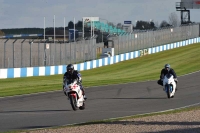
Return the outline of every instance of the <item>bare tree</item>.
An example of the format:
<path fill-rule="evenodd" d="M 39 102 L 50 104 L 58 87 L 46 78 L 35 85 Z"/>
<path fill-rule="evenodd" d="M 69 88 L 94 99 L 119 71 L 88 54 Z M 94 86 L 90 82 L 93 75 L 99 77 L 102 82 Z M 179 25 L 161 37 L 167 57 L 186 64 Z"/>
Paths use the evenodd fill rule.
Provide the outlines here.
<path fill-rule="evenodd" d="M 180 24 L 180 22 L 176 13 L 174 12 L 170 14 L 169 17 L 169 24 L 174 26 L 175 27 L 179 26 Z"/>
<path fill-rule="evenodd" d="M 160 28 L 167 27 L 171 26 L 167 21 L 163 20 L 160 25 Z"/>

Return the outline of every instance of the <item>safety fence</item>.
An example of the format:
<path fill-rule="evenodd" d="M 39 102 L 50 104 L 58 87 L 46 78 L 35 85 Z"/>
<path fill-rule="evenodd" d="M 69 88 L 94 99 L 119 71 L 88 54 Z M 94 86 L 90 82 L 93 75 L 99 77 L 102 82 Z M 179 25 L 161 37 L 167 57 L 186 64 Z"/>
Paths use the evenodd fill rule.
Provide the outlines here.
<path fill-rule="evenodd" d="M 133 59 L 147 54 L 151 54 L 159 52 L 176 48 L 200 42 L 200 37 L 195 38 L 173 43 L 163 44 L 165 45 L 156 46 L 145 49 L 138 50 L 131 52 L 121 54 L 110 57 L 89 61 L 81 63 L 74 64 L 75 68 L 76 69 L 80 71 L 87 70 L 99 67 L 117 63 L 123 61 Z M 50 66 L 34 67 L 16 68 L 12 68 L 0 69 L 0 79 L 7 78 L 17 78 L 21 77 L 40 76 L 44 76 L 60 74 L 64 74 L 64 73 L 66 70 L 66 65 L 59 65 L 57 66 Z"/>
<path fill-rule="evenodd" d="M 99 59 L 98 54 L 101 54 L 101 50 L 103 46 L 103 43 L 96 43 L 96 39 L 85 40 L 81 40 L 76 42 L 67 42 L 63 40 L 46 40 L 32 39 L 34 40 L 28 39 L 0 39 L 0 68 L 17 68 L 30 67 L 51 66 L 55 66 L 68 64 L 70 63 L 75 64 L 79 63 Z M 193 38 L 199 37 L 199 24 L 189 25 L 185 25 L 178 27 L 169 27 L 160 29 L 152 30 L 135 31 L 131 33 L 126 33 L 118 35 L 119 34 L 114 34 L 108 37 L 109 40 L 112 40 L 112 46 L 114 49 L 114 54 L 117 55 L 134 51 L 136 51 L 147 48 L 151 48 L 165 44 L 170 43 L 177 42 Z"/>
<path fill-rule="evenodd" d="M 26 67 L 47 66 L 52 66 L 64 64 L 75 63 L 82 62 L 94 59 L 96 59 L 97 54 L 96 45 L 96 41 L 95 39 L 87 40 L 83 40 L 75 42 L 70 42 L 68 43 L 61 40 L 62 41 L 46 41 L 35 39 L 32 40 L 28 39 L 0 39 L 0 68 L 15 68 Z"/>
<path fill-rule="evenodd" d="M 198 37 L 199 37 L 200 29 L 199 23 L 194 25 L 183 25 L 179 27 L 168 27 L 160 29 L 153 30 L 135 31 L 132 33 L 126 33 L 128 34 L 118 36 L 110 37 L 110 40 L 113 40 L 114 47 L 115 51 L 115 55 L 138 50 L 148 48 L 157 46 L 165 44 L 170 43 L 176 42 L 193 38 Z"/>

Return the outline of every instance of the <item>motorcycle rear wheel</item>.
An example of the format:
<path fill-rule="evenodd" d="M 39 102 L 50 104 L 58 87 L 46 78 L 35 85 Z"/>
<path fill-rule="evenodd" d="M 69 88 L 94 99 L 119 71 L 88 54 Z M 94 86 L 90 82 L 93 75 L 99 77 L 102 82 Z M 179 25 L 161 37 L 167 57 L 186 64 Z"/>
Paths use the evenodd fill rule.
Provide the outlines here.
<path fill-rule="evenodd" d="M 80 110 L 84 110 L 85 108 L 85 103 L 83 103 L 83 105 L 79 107 Z"/>

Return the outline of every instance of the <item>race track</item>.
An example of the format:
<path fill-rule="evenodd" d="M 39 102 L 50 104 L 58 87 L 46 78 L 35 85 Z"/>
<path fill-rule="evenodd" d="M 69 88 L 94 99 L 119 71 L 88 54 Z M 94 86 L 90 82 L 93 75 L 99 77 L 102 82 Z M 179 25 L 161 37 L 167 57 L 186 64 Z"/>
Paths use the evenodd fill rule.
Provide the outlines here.
<path fill-rule="evenodd" d="M 0 132 L 7 131 L 22 129 L 27 129 L 44 128 L 63 125 L 86 122 L 98 120 L 141 114 L 166 110 L 173 109 L 196 104 L 199 105 L 200 101 L 200 72 L 195 73 L 179 77 L 178 87 L 178 91 L 175 93 L 175 97 L 172 99 L 168 99 L 166 95 L 161 86 L 157 85 L 157 81 L 149 81 L 145 82 L 124 84 L 107 86 L 96 87 L 86 88 L 86 92 L 88 99 L 86 102 L 86 110 L 81 110 L 73 111 L 66 96 L 60 91 L 47 93 L 43 93 L 31 95 L 20 96 L 4 98 L 0 98 Z"/>

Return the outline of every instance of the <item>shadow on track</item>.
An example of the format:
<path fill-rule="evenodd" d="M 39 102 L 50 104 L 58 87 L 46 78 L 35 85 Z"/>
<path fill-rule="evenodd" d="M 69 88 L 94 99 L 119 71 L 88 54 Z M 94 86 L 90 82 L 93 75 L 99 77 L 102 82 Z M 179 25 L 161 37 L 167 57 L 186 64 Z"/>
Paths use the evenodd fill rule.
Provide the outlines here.
<path fill-rule="evenodd" d="M 7 113 L 40 113 L 45 112 L 43 113 L 56 112 L 60 112 L 73 111 L 71 110 L 32 110 L 30 111 L 0 111 L 0 114 Z"/>

